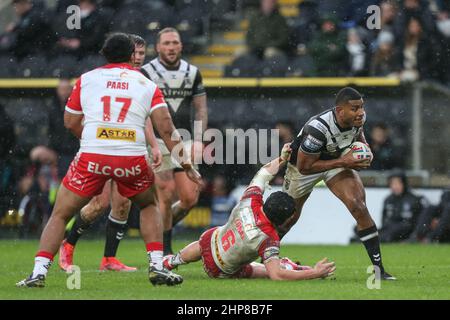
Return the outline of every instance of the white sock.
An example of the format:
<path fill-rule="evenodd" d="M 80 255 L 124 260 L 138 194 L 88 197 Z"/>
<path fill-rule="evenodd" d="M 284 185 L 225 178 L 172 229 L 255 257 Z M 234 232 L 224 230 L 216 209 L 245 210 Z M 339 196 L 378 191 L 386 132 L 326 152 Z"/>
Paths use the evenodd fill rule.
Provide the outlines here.
<path fill-rule="evenodd" d="M 180 251 L 179 253 L 178 253 L 174 256 L 172 258 L 170 262 L 171 265 L 175 267 L 175 266 L 182 265 L 186 263 L 181 257 Z"/>
<path fill-rule="evenodd" d="M 52 261 L 48 258 L 47 258 L 39 256 L 37 257 L 35 257 L 35 263 L 32 276 L 33 278 L 37 276 L 38 275 L 42 275 L 46 276 L 47 273 L 52 263 Z"/>
<path fill-rule="evenodd" d="M 163 259 L 163 251 L 157 250 L 153 250 L 155 251 L 151 251 L 147 252 L 149 258 L 150 266 L 154 266 L 156 269 L 161 270 L 163 267 L 163 263 L 162 265 Z"/>

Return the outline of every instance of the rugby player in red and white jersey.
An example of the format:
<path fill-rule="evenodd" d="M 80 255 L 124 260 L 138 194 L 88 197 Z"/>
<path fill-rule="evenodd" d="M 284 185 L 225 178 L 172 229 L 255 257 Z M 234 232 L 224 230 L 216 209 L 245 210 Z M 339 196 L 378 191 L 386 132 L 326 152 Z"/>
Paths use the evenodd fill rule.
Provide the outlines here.
<path fill-rule="evenodd" d="M 76 214 L 73 225 L 67 236 L 60 245 L 58 262 L 61 269 L 68 271 L 73 264 L 73 258 L 75 247 L 77 242 L 84 233 L 95 221 L 100 216 L 111 206 L 111 212 L 109 213 L 106 225 L 106 240 L 104 250 L 104 254 L 100 264 L 100 271 L 110 270 L 115 271 L 134 272 L 137 268 L 128 266 L 121 262 L 116 256 L 119 244 L 124 235 L 127 228 L 127 221 L 131 206 L 131 202 L 125 197 L 121 196 L 118 191 L 117 184 L 112 180 L 106 183 L 102 193 L 94 198 Z M 158 142 L 154 134 L 151 121 L 147 119 L 145 130 L 146 139 L 151 148 L 152 160 L 152 169 L 157 168 L 161 163 L 162 157 Z M 146 41 L 138 35 L 130 35 L 135 45 L 135 49 L 132 60 L 133 66 L 139 70 L 145 60 Z"/>
<path fill-rule="evenodd" d="M 281 191 L 272 193 L 264 204 L 263 195 L 265 187 L 276 175 L 280 167 L 288 161 L 291 151 L 288 143 L 283 148 L 281 156 L 261 168 L 245 191 L 238 205 L 234 208 L 226 225 L 210 229 L 203 233 L 199 240 L 190 244 L 175 255 L 164 256 L 164 264 L 167 269 L 172 269 L 183 264 L 202 260 L 205 271 L 212 278 L 269 278 L 273 280 L 300 280 L 329 277 L 335 270 L 334 262 L 328 262 L 326 258 L 318 262 L 313 268 L 296 264 L 289 259 L 279 257 L 280 245 L 280 238 L 279 233 L 289 223 L 295 212 L 295 203 L 292 197 Z M 262 260 L 263 264 L 254 262 L 259 256 Z"/>
<path fill-rule="evenodd" d="M 129 35 L 121 33 L 109 35 L 101 51 L 109 64 L 86 73 L 79 78 L 67 103 L 64 118 L 65 125 L 73 134 L 81 139 L 79 152 L 73 161 L 58 192 L 53 212 L 42 234 L 32 274 L 27 278 L 17 283 L 17 287 L 43 287 L 48 270 L 64 236 L 65 225 L 71 217 L 90 201 L 92 197 L 101 193 L 106 182 L 112 178 L 117 184 L 119 193 L 133 201 L 141 210 L 141 233 L 146 245 L 149 258 L 149 279 L 152 284 L 161 284 L 174 285 L 182 282 L 182 278 L 163 267 L 162 260 L 162 222 L 151 187 L 154 180 L 154 174 L 149 165 L 144 128 L 147 117 L 150 117 L 157 130 L 171 151 L 181 140 L 173 124 L 162 94 L 155 84 L 146 78 L 130 64 L 135 45 Z M 181 161 L 187 174 L 193 181 L 200 183 L 201 177 L 183 153 Z"/>

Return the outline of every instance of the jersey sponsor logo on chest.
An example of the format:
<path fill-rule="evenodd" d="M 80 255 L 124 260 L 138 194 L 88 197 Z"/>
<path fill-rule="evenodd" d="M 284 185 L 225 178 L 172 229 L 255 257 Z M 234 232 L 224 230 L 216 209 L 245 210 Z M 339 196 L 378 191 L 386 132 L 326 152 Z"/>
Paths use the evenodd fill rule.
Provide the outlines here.
<path fill-rule="evenodd" d="M 97 139 L 116 140 L 128 141 L 132 142 L 136 142 L 136 130 L 131 129 L 109 128 L 102 127 L 98 127 L 97 129 L 97 133 L 96 135 Z"/>

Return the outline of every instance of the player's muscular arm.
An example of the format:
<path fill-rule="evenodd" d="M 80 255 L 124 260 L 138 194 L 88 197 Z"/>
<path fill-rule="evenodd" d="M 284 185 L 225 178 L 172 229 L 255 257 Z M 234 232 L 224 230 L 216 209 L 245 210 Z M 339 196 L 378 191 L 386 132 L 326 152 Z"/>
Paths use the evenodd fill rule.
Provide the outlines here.
<path fill-rule="evenodd" d="M 170 152 L 178 145 L 178 153 L 182 160 L 180 163 L 187 175 L 189 179 L 196 183 L 200 185 L 202 184 L 201 176 L 195 169 L 192 165 L 189 158 L 185 157 L 186 153 L 183 146 L 181 138 L 178 132 L 174 126 L 169 112 L 167 108 L 159 108 L 151 113 L 151 119 L 154 126 L 155 126 L 164 142 Z"/>
<path fill-rule="evenodd" d="M 174 125 L 170 114 L 167 108 L 159 108 L 152 112 L 150 117 L 152 122 L 170 152 L 179 142 L 180 144 L 181 138 L 176 129 Z"/>
<path fill-rule="evenodd" d="M 207 102 L 206 93 L 205 95 L 195 96 L 193 98 L 193 105 L 195 109 L 195 121 L 201 121 L 201 127 L 200 129 L 199 127 L 198 132 L 194 132 L 194 138 L 197 137 L 202 137 L 203 134 L 207 128 L 208 124 L 208 117 Z"/>
<path fill-rule="evenodd" d="M 65 111 L 64 116 L 64 126 L 69 130 L 79 139 L 81 139 L 81 135 L 83 130 L 83 126 L 82 122 L 84 115 L 82 114 L 75 114 Z"/>
<path fill-rule="evenodd" d="M 334 262 L 328 262 L 326 258 L 320 261 L 316 264 L 314 268 L 307 270 L 291 270 L 283 269 L 280 263 L 280 259 L 275 258 L 265 262 L 265 265 L 268 275 L 271 280 L 306 280 L 318 278 L 324 278 L 330 275 L 334 272 L 336 268 Z"/>
<path fill-rule="evenodd" d="M 152 153 L 153 159 L 152 168 L 156 168 L 160 166 L 162 161 L 162 155 L 157 141 L 154 133 L 152 121 L 148 118 L 146 119 L 145 128 L 145 135 L 147 143 L 151 146 Z"/>
<path fill-rule="evenodd" d="M 158 146 L 158 145 L 154 132 L 152 123 L 150 119 L 148 118 L 146 119 L 145 128 L 145 137 L 147 142 L 151 147 L 152 148 L 157 148 Z"/>
<path fill-rule="evenodd" d="M 313 155 L 307 154 L 299 150 L 297 160 L 297 167 L 300 173 L 306 175 L 318 173 L 341 167 L 345 167 L 345 163 L 342 158 L 335 159 L 331 160 L 319 160 L 320 154 L 315 154 Z"/>
<path fill-rule="evenodd" d="M 308 175 L 322 172 L 337 168 L 358 169 L 363 169 L 368 167 L 367 160 L 365 159 L 355 159 L 351 152 L 342 157 L 337 159 L 327 160 L 319 160 L 320 154 L 312 155 L 306 154 L 299 149 L 297 160 L 297 167 L 300 173 L 304 175 Z"/>

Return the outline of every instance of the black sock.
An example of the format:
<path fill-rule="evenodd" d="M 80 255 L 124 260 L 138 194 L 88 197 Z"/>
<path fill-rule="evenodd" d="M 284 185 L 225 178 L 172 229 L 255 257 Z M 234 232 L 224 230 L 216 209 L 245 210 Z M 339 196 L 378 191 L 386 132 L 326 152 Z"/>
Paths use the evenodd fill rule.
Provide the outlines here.
<path fill-rule="evenodd" d="M 67 238 L 67 242 L 72 245 L 75 246 L 78 240 L 84 232 L 85 231 L 90 227 L 91 223 L 89 222 L 85 222 L 82 218 L 79 212 L 75 217 L 75 222 L 72 227 Z"/>
<path fill-rule="evenodd" d="M 384 273 L 384 268 L 382 264 L 381 252 L 380 247 L 380 241 L 377 228 L 375 225 L 363 230 L 358 231 L 358 235 L 360 239 L 364 245 L 369 256 L 374 266 L 379 266 L 381 273 Z"/>
<path fill-rule="evenodd" d="M 171 248 L 172 236 L 172 229 L 171 229 L 163 232 L 163 253 L 164 255 L 171 254 L 173 253 L 172 246 Z"/>
<path fill-rule="evenodd" d="M 109 215 L 106 227 L 106 240 L 105 244 L 104 257 L 115 257 L 118 249 L 119 244 L 122 239 L 127 228 L 126 222 L 122 223 L 117 222 L 117 220 L 113 220 Z"/>

